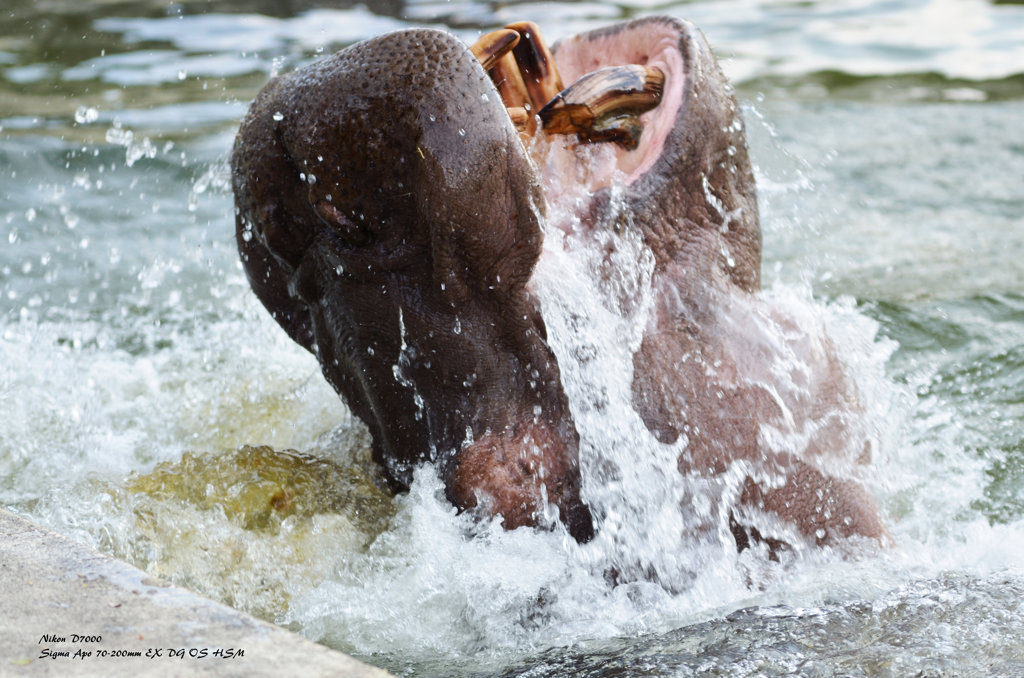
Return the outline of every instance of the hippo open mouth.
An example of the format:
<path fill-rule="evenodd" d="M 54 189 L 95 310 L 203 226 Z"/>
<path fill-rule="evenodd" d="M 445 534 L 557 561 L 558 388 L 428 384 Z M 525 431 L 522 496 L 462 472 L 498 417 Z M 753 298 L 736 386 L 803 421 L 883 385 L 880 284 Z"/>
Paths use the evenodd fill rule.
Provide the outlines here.
<path fill-rule="evenodd" d="M 502 517 L 507 527 L 551 523 L 552 507 L 577 541 L 593 536 L 593 517 L 581 498 L 578 435 L 530 279 L 541 252 L 543 227 L 637 231 L 654 259 L 655 319 L 635 362 L 634 406 L 658 438 L 669 443 L 687 434 L 692 454 L 680 465 L 714 470 L 730 459 L 757 456 L 758 433 L 722 411 L 764 405 L 734 379 L 728 385 L 683 365 L 695 351 L 714 361 L 715 315 L 724 298 L 753 293 L 760 287 L 760 237 L 754 183 L 737 106 L 702 34 L 685 21 L 658 16 L 565 39 L 549 53 L 533 24 L 518 24 L 486 36 L 471 48 L 441 30 L 405 30 L 362 42 L 289 75 L 274 78 L 259 94 L 239 132 L 232 158 L 238 244 L 251 286 L 289 336 L 316 355 L 328 380 L 372 433 L 374 454 L 395 489 L 407 487 L 416 464 L 433 462 L 454 505 Z M 712 410 L 698 402 L 725 389 L 727 406 Z M 701 430 L 729 441 L 725 452 L 693 432 Z M 770 506 L 772 497 L 753 490 L 752 500 Z"/>

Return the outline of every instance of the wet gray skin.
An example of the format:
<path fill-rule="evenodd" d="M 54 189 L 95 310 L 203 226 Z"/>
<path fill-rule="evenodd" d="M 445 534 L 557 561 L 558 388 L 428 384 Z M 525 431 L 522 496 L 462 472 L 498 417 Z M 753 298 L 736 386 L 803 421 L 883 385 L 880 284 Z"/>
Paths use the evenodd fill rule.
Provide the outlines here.
<path fill-rule="evenodd" d="M 316 354 L 329 381 L 371 430 L 375 454 L 396 490 L 408 485 L 415 463 L 434 461 L 454 503 L 465 508 L 476 503 L 475 488 L 489 481 L 466 476 L 491 473 L 497 480 L 505 465 L 524 492 L 533 493 L 538 463 L 546 466 L 547 491 L 576 539 L 588 539 L 592 530 L 589 512 L 579 499 L 578 440 L 559 382 L 558 366 L 544 339 L 544 325 L 525 287 L 540 252 L 543 197 L 522 145 L 488 77 L 463 42 L 439 30 L 409 30 L 363 42 L 296 73 L 274 79 L 259 95 L 239 133 L 233 160 L 240 251 L 255 292 L 292 338 Z M 510 503 L 492 507 L 511 525 L 531 521 L 536 499 L 527 496 L 528 513 Z M 466 452 L 486 444 L 494 465 L 466 467 Z M 541 459 L 521 459 L 518 451 L 537 446 Z"/>
<path fill-rule="evenodd" d="M 292 338 L 316 355 L 328 380 L 372 433 L 374 453 L 395 490 L 407 487 L 416 463 L 434 462 L 455 506 L 503 516 L 506 527 L 541 524 L 544 499 L 554 504 L 570 533 L 581 542 L 593 536 L 594 520 L 580 496 L 579 441 L 537 301 L 526 287 L 541 251 L 541 224 L 546 208 L 540 178 L 487 75 L 464 43 L 442 31 L 416 28 L 365 41 L 269 83 L 257 97 L 238 134 L 232 160 L 239 249 L 254 292 Z M 637 229 L 655 256 L 656 324 L 635 358 L 634 405 L 652 431 L 665 443 L 689 436 L 679 467 L 685 472 L 718 473 L 731 459 L 759 459 L 755 413 L 773 414 L 773 406 L 757 388 L 735 387 L 721 400 L 722 384 L 694 367 L 680 367 L 681 357 L 700 354 L 706 361 L 730 356 L 719 310 L 733 298 L 749 299 L 760 288 L 760 234 L 753 177 L 735 101 L 701 34 L 688 23 L 654 17 L 590 33 L 562 43 L 626 39 L 655 27 L 677 34 L 685 77 L 673 126 L 653 166 L 612 200 L 608 189 L 599 190 L 581 216 L 585 228 Z M 749 481 L 743 500 L 793 519 L 807 535 L 819 531 L 822 501 L 857 515 L 851 522 L 826 526 L 836 536 L 884 533 L 873 506 L 859 486 L 839 483 L 801 465 L 798 484 L 765 489 Z M 733 526 L 741 547 L 756 532 Z M 844 400 L 841 383 L 824 395 Z"/>

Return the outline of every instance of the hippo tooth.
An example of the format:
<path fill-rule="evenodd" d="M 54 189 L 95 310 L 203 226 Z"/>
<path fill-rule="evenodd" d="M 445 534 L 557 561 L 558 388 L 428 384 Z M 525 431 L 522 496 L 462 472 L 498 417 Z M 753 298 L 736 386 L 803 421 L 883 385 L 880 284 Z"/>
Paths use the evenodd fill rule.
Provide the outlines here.
<path fill-rule="evenodd" d="M 520 40 L 520 36 L 518 32 L 512 29 L 505 28 L 489 32 L 481 37 L 471 46 L 471 50 L 480 62 L 485 70 L 489 70 L 495 66 L 503 56 L 511 51 Z"/>
<path fill-rule="evenodd" d="M 554 97 L 563 87 L 552 53 L 543 38 L 537 25 L 533 22 L 525 21 L 507 25 L 506 28 L 517 31 L 521 38 L 512 51 L 529 96 L 532 111 L 537 111 Z"/>
<path fill-rule="evenodd" d="M 523 142 L 527 144 L 536 131 L 537 127 L 536 118 L 529 113 L 533 109 L 520 71 L 510 51 L 499 59 L 489 72 L 490 77 L 495 86 L 517 129 L 523 136 Z"/>
<path fill-rule="evenodd" d="M 522 132 L 526 131 L 527 126 L 531 120 L 531 117 L 524 107 L 508 107 L 507 110 L 512 121 L 518 131 Z"/>
<path fill-rule="evenodd" d="M 553 97 L 538 113 L 544 130 L 550 134 L 576 134 L 583 141 L 613 141 L 631 150 L 637 147 L 643 128 L 638 116 L 658 105 L 661 99 L 665 77 L 660 69 L 632 64 L 603 68 L 584 75 Z"/>

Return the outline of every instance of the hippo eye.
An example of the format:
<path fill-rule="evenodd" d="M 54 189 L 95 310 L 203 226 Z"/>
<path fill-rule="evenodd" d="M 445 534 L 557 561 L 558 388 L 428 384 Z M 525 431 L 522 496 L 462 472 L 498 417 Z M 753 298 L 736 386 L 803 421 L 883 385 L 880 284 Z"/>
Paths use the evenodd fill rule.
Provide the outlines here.
<path fill-rule="evenodd" d="M 313 206 L 316 213 L 320 220 L 337 232 L 345 241 L 354 246 L 362 247 L 371 243 L 371 236 L 364 227 L 347 217 L 337 207 L 327 200 L 318 200 Z"/>
<path fill-rule="evenodd" d="M 393 227 L 391 219 L 365 215 L 358 211 L 345 212 L 326 199 L 315 200 L 311 197 L 311 206 L 318 219 L 327 226 L 332 236 L 334 255 L 340 257 L 346 274 L 358 276 L 360 272 L 371 275 L 376 273 L 390 271 L 407 266 L 422 256 L 424 241 L 409 241 L 406 229 Z"/>

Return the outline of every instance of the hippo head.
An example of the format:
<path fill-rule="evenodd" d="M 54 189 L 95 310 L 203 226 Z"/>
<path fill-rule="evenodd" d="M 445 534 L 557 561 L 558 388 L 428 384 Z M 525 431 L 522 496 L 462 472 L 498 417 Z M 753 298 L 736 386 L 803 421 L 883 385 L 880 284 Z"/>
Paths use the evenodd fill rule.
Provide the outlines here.
<path fill-rule="evenodd" d="M 468 46 L 444 31 L 409 29 L 362 42 L 293 73 L 274 78 L 257 97 L 241 127 L 232 158 L 238 245 L 249 280 L 258 297 L 291 337 L 316 355 L 328 380 L 371 431 L 374 454 L 395 489 L 407 487 L 416 464 L 433 462 L 454 505 L 502 517 L 507 527 L 549 523 L 554 511 L 578 541 L 593 535 L 592 515 L 580 496 L 579 440 L 531 281 L 553 204 L 572 203 L 578 229 L 638 228 L 661 270 L 684 258 L 694 263 L 693 275 L 750 290 L 759 287 L 760 241 L 753 181 L 736 105 L 702 35 L 687 22 L 653 17 L 566 39 L 554 48 L 554 60 L 566 83 L 604 67 L 633 64 L 655 67 L 665 76 L 659 103 L 633 121 L 643 127 L 633 144 L 559 138 L 531 140 L 514 124 L 494 81 Z M 596 146 L 606 167 L 587 169 L 584 200 L 578 199 L 579 172 L 562 171 Z"/>

